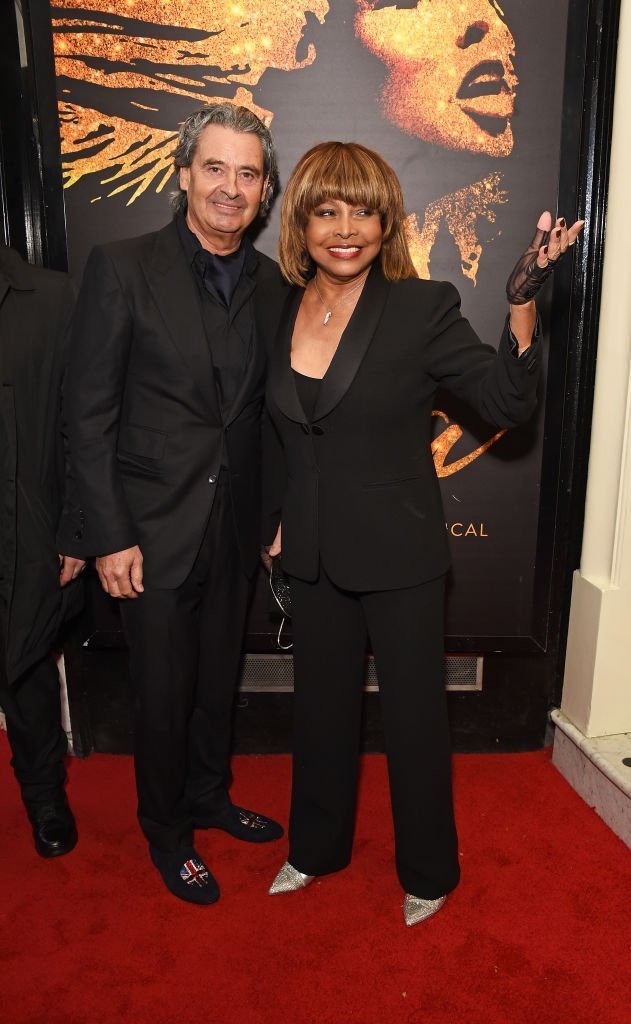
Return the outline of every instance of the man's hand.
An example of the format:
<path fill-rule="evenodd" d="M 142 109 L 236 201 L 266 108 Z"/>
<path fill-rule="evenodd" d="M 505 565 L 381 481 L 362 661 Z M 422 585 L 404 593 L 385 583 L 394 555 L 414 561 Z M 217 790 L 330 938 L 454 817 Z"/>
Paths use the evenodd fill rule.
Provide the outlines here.
<path fill-rule="evenodd" d="M 86 562 L 84 560 L 70 556 L 59 554 L 59 582 L 61 587 L 63 587 L 76 578 L 82 572 L 85 567 Z"/>
<path fill-rule="evenodd" d="M 96 558 L 96 568 L 104 591 L 112 597 L 122 599 L 134 599 L 144 590 L 142 582 L 143 578 L 143 557 L 140 549 L 137 545 L 131 548 Z"/>
<path fill-rule="evenodd" d="M 260 554 L 261 559 L 268 573 L 271 572 L 272 564 L 272 558 L 280 554 L 281 552 L 281 525 L 279 525 L 276 536 L 271 546 L 262 546 Z"/>

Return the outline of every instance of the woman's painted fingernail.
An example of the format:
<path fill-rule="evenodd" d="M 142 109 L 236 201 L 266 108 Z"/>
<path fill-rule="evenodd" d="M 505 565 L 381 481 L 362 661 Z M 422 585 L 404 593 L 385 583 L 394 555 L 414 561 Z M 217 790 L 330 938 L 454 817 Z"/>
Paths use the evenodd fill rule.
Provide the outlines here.
<path fill-rule="evenodd" d="M 561 229 L 559 228 L 557 228 L 555 232 L 555 236 L 557 239 L 560 238 L 561 234 Z"/>
<path fill-rule="evenodd" d="M 546 245 L 543 247 L 543 251 L 546 256 L 548 253 L 548 245 Z"/>
<path fill-rule="evenodd" d="M 560 226 L 565 228 L 566 224 L 565 218 L 561 218 L 560 222 Z"/>

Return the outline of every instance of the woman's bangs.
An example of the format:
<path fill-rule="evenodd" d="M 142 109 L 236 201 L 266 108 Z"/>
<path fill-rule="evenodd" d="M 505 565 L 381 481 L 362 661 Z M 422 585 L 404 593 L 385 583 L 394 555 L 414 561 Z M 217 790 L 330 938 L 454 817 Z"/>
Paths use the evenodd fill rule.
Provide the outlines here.
<path fill-rule="evenodd" d="M 339 200 L 351 206 L 364 206 L 381 214 L 388 208 L 388 192 L 379 167 L 367 158 L 361 159 L 363 154 L 349 152 L 349 148 L 340 148 L 337 152 L 326 154 L 325 160 L 315 161 L 310 169 L 309 180 L 305 182 L 305 192 L 302 205 L 303 210 L 307 215 L 322 203 L 333 200 Z"/>

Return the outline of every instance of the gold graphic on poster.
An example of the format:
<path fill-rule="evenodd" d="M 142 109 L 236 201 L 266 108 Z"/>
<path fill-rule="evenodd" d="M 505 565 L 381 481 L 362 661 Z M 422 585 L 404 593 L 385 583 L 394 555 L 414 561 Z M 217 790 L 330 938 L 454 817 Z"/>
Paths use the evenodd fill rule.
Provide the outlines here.
<path fill-rule="evenodd" d="M 274 114 L 254 105 L 251 89 L 269 67 L 289 71 L 307 66 L 316 59 L 315 48 L 310 43 L 303 61 L 295 56 L 309 11 L 322 23 L 329 9 L 328 0 L 267 0 L 178 0 L 178 4 L 157 0 L 53 0 L 53 20 L 56 72 L 59 80 L 62 157 L 65 186 L 70 187 L 88 173 L 104 174 L 100 183 L 120 182 L 108 195 L 132 188 L 131 203 L 153 182 L 158 192 L 168 180 L 175 132 L 156 125 L 162 99 L 166 93 L 197 99 L 199 106 L 225 99 L 250 107 L 268 123 Z"/>
<path fill-rule="evenodd" d="M 53 18 L 64 185 L 70 188 L 88 174 L 97 174 L 108 198 L 124 192 L 130 205 L 150 186 L 159 193 L 169 181 L 177 126 L 161 127 L 160 108 L 165 95 L 177 95 L 199 100 L 199 105 L 227 98 L 249 107 L 269 124 L 274 112 L 257 107 L 251 92 L 266 69 L 298 70 L 316 60 L 315 47 L 310 42 L 301 61 L 296 53 L 309 12 L 323 24 L 330 7 L 327 0 L 306 0 L 307 4 L 274 0 L 182 0 L 176 5 L 165 0 L 87 0 L 55 0 Z M 514 41 L 494 0 L 421 0 L 415 7 L 405 8 L 375 0 L 357 0 L 355 31 L 360 42 L 382 59 L 389 71 L 382 102 L 386 116 L 407 132 L 439 145 L 504 156 L 512 149 L 511 117 L 517 80 L 513 69 Z M 408 217 L 407 232 L 412 258 L 420 277 L 429 278 L 430 254 L 443 220 L 459 249 L 463 274 L 475 283 L 482 246 L 478 237 L 477 218 L 495 221 L 495 208 L 506 199 L 497 173 L 428 204 L 420 227 L 417 213 Z"/>
<path fill-rule="evenodd" d="M 431 203 L 426 208 L 422 225 L 419 229 L 417 214 L 412 214 L 406 220 L 406 234 L 411 256 L 419 277 L 430 279 L 430 258 L 440 226 L 444 222 L 459 251 L 463 275 L 475 283 L 482 247 L 478 237 L 477 220 L 482 217 L 492 224 L 496 219 L 495 208 L 507 202 L 507 193 L 499 187 L 503 176 L 497 172 Z"/>
<path fill-rule="evenodd" d="M 449 148 L 500 157 L 508 156 L 513 147 L 511 120 L 518 81 L 513 64 L 515 49 L 514 39 L 503 19 L 501 10 L 495 0 L 420 0 L 415 6 L 391 4 L 380 0 L 357 0 L 356 31 L 366 48 L 382 60 L 389 71 L 380 100 L 386 116 L 402 130 L 427 142 Z"/>
<path fill-rule="evenodd" d="M 383 62 L 388 72 L 380 97 L 384 115 L 397 127 L 429 144 L 496 157 L 507 157 L 513 149 L 512 118 L 518 81 L 513 65 L 515 42 L 496 0 L 420 0 L 416 5 L 391 3 L 386 0 L 356 0 L 355 32 L 363 45 Z M 419 277 L 429 278 L 430 254 L 443 220 L 460 252 L 462 274 L 476 284 L 478 263 L 483 249 L 478 236 L 477 217 L 495 223 L 497 206 L 506 202 L 506 193 L 499 188 L 501 175 L 496 173 L 428 204 L 420 229 L 418 214 L 409 216 L 406 227 L 412 258 Z"/>
<path fill-rule="evenodd" d="M 491 438 L 472 452 L 447 464 L 446 460 L 451 450 L 463 436 L 463 431 L 457 423 L 449 423 L 449 418 L 445 413 L 439 410 L 433 410 L 432 415 L 443 419 L 447 426 L 431 443 L 431 450 L 437 475 L 440 478 L 448 477 L 464 469 L 488 450 L 499 440 L 506 431 L 502 430 L 498 432 Z"/>

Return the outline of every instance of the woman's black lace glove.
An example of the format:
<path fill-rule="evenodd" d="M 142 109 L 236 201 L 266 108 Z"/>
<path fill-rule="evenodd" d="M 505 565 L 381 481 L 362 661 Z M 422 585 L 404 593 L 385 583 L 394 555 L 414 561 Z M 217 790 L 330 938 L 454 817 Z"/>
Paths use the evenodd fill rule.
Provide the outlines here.
<path fill-rule="evenodd" d="M 513 268 L 506 285 L 507 299 L 513 305 L 522 305 L 532 300 L 565 254 L 568 248 L 574 244 L 585 222 L 578 221 L 568 229 L 564 218 L 558 218 L 554 227 L 552 227 L 552 215 L 548 212 L 544 212 L 539 219 L 535 235 L 530 244 Z"/>

